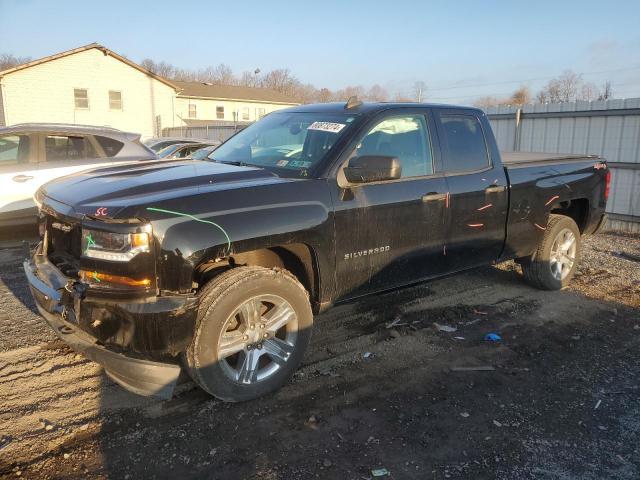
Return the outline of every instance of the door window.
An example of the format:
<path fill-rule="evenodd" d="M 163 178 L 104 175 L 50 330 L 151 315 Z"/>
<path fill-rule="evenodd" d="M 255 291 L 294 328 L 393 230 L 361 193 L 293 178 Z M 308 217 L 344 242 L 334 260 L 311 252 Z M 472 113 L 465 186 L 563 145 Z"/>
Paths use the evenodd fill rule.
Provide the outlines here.
<path fill-rule="evenodd" d="M 58 161 L 82 159 L 91 159 L 97 157 L 96 153 L 89 141 L 85 137 L 77 136 L 55 135 L 47 135 L 45 138 L 45 157 L 47 162 L 52 161 Z"/>
<path fill-rule="evenodd" d="M 357 146 L 353 156 L 376 155 L 397 157 L 401 165 L 401 178 L 423 176 L 433 174 L 433 162 L 429 137 L 425 119 L 422 115 L 409 115 L 407 116 L 397 116 L 386 118 L 373 127 L 363 138 Z"/>
<path fill-rule="evenodd" d="M 475 116 L 453 114 L 449 115 L 440 115 L 440 121 L 444 135 L 444 159 L 445 171 L 452 172 L 479 171 L 490 166 L 486 143 L 480 122 Z"/>
<path fill-rule="evenodd" d="M 28 159 L 29 151 L 29 137 L 25 135 L 11 135 L 9 136 L 4 136 L 0 137 L 0 165 L 4 165 L 12 163 L 16 163 Z"/>

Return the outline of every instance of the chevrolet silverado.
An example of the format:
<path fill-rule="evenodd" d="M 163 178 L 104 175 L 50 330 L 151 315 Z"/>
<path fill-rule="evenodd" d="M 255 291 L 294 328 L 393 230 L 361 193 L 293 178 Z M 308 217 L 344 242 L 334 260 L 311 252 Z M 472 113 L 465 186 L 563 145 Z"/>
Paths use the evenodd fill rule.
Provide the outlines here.
<path fill-rule="evenodd" d="M 133 392 L 170 397 L 181 371 L 186 371 L 199 386 L 216 397 L 229 401 L 250 400 L 277 389 L 292 376 L 309 342 L 314 316 L 334 304 L 512 258 L 521 264 L 524 278 L 536 288 L 556 290 L 568 284 L 579 262 L 581 237 L 596 232 L 603 222 L 610 177 L 605 160 L 591 156 L 499 152 L 486 115 L 479 109 L 425 104 L 364 104 L 353 98 L 345 104 L 304 105 L 272 113 L 234 136 L 201 161 L 158 161 L 110 166 L 67 176 L 44 185 L 36 194 L 41 240 L 23 264 L 39 311 L 64 342 L 102 365 L 109 376 Z"/>

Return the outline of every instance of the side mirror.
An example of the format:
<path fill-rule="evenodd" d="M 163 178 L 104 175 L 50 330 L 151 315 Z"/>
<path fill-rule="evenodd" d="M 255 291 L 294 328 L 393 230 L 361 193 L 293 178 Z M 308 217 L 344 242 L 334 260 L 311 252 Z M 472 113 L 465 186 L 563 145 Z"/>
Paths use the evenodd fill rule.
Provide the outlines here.
<path fill-rule="evenodd" d="M 389 156 L 366 155 L 352 158 L 343 170 L 346 178 L 349 183 L 365 183 L 389 180 L 393 180 L 401 178 L 401 166 L 399 160 L 395 157 Z"/>

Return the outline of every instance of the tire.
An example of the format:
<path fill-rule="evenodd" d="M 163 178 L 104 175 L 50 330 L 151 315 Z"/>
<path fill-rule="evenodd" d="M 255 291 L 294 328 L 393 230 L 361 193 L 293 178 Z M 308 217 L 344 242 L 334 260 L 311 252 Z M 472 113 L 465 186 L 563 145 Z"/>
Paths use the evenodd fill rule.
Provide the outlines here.
<path fill-rule="evenodd" d="M 574 274 L 580 260 L 581 244 L 580 230 L 572 218 L 562 215 L 550 214 L 544 236 L 533 255 L 521 262 L 524 278 L 528 283 L 537 288 L 545 290 L 558 290 L 568 285 Z M 566 245 L 572 234 L 575 246 L 563 255 L 557 255 L 553 248 L 559 246 Z M 573 258 L 572 262 L 566 260 Z M 558 263 L 562 263 L 561 268 Z M 569 254 L 573 253 L 573 257 Z"/>
<path fill-rule="evenodd" d="M 184 356 L 190 376 L 203 390 L 224 401 L 236 402 L 254 399 L 276 390 L 288 381 L 301 361 L 310 339 L 313 319 L 308 293 L 296 278 L 286 270 L 260 267 L 237 267 L 223 273 L 211 280 L 201 291 L 194 337 Z"/>

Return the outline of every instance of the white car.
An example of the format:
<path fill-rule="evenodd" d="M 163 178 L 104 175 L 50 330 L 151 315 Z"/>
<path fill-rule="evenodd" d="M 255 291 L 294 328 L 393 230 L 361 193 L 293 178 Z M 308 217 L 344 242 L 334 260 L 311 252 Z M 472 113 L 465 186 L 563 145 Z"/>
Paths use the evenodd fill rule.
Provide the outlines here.
<path fill-rule="evenodd" d="M 106 127 L 83 126 L 63 124 L 42 124 L 32 123 L 0 128 L 0 228 L 31 223 L 35 221 L 37 211 L 33 197 L 37 189 L 45 183 L 56 178 L 81 171 L 120 162 L 157 159 L 155 153 L 140 142 L 140 135 Z"/>

